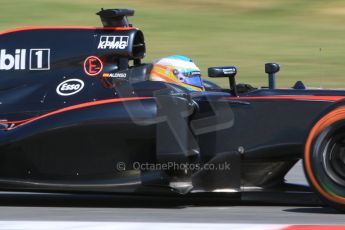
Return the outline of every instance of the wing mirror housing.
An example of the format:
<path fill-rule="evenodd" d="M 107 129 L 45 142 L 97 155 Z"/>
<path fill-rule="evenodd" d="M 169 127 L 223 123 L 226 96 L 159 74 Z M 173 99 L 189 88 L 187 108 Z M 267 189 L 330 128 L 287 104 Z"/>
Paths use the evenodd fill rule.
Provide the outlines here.
<path fill-rule="evenodd" d="M 275 75 L 280 69 L 280 65 L 276 63 L 266 63 L 265 66 L 265 71 L 268 75 L 269 85 L 269 89 L 274 89 L 276 88 L 276 84 Z"/>
<path fill-rule="evenodd" d="M 236 85 L 235 77 L 237 73 L 237 68 L 234 66 L 225 66 L 221 67 L 212 67 L 208 68 L 208 76 L 211 78 L 228 78 L 229 80 L 230 88 L 231 92 L 234 96 L 238 96 Z"/>

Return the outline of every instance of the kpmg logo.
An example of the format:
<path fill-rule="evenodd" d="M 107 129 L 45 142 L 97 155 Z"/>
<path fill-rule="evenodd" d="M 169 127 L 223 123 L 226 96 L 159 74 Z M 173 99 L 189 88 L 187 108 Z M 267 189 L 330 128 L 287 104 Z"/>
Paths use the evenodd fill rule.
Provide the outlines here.
<path fill-rule="evenodd" d="M 124 49 L 128 47 L 129 36 L 101 36 L 100 39 L 98 47 L 98 49 L 120 49 L 120 50 Z"/>

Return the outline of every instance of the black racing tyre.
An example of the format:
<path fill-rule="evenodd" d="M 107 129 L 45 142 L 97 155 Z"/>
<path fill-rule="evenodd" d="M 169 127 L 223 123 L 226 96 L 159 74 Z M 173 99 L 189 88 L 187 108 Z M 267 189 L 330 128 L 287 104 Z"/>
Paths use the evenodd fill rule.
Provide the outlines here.
<path fill-rule="evenodd" d="M 340 107 L 326 115 L 317 122 L 309 134 L 305 147 L 304 160 L 303 158 L 305 173 L 310 185 L 324 202 L 334 208 L 345 213 L 345 107 Z"/>

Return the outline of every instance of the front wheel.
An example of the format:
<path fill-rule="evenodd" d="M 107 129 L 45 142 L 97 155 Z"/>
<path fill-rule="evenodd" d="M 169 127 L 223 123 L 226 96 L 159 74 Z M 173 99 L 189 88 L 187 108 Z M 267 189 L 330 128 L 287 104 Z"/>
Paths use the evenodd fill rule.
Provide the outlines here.
<path fill-rule="evenodd" d="M 316 123 L 310 132 L 305 146 L 304 161 L 304 167 L 306 175 L 310 185 L 321 198 L 324 201 L 331 206 L 341 211 L 345 212 L 345 106 L 336 109 L 327 114 Z"/>

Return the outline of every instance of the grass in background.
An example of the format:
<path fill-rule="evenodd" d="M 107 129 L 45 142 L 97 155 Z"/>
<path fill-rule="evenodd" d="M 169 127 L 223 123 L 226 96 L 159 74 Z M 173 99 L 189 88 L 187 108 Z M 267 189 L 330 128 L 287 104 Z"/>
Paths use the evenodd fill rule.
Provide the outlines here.
<path fill-rule="evenodd" d="M 96 1 L 86 0 L 1 0 L 0 29 L 34 25 L 100 25 L 100 20 L 95 14 L 101 7 L 108 8 L 132 8 L 136 10 L 135 16 L 129 19 L 132 23 L 144 31 L 147 44 L 147 62 L 159 57 L 175 54 L 181 54 L 189 56 L 201 67 L 205 77 L 208 66 L 227 65 L 236 65 L 239 69 L 238 82 L 250 83 L 256 86 L 267 85 L 267 78 L 264 69 L 264 62 L 279 62 L 282 66 L 281 71 L 278 75 L 278 87 L 290 87 L 298 80 L 303 80 L 307 86 L 334 88 L 345 88 L 345 1 L 339 0 L 259 0 L 176 0 L 172 1 L 156 0 L 100 0 Z M 219 83 L 226 84 L 226 80 L 217 79 Z"/>

